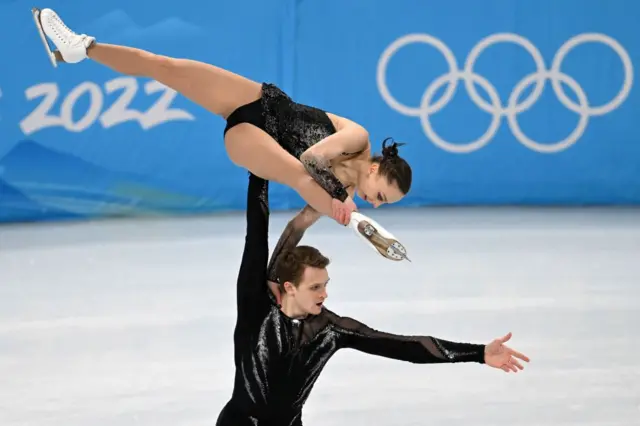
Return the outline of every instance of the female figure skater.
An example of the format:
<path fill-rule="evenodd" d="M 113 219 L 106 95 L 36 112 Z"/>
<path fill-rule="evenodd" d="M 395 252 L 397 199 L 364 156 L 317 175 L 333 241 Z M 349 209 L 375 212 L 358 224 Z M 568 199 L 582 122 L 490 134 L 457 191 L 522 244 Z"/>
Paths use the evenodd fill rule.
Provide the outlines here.
<path fill-rule="evenodd" d="M 397 202 L 407 194 L 411 187 L 412 171 L 407 162 L 398 155 L 398 144 L 384 145 L 382 156 L 372 156 L 368 133 L 363 127 L 348 119 L 308 106 L 296 103 L 273 84 L 259 83 L 215 66 L 191 60 L 173 58 L 130 47 L 97 43 L 94 37 L 77 34 L 68 28 L 52 9 L 33 9 L 34 16 L 53 65 L 59 62 L 76 63 L 89 58 L 122 74 L 148 77 L 162 83 L 228 122 L 224 131 L 225 148 L 231 161 L 263 179 L 279 182 L 292 188 L 319 214 L 328 216 L 345 225 L 349 223 L 351 213 L 356 210 L 352 197 L 356 190 L 359 197 L 376 207 L 382 204 Z M 52 54 L 44 35 L 53 42 L 57 50 Z"/>
<path fill-rule="evenodd" d="M 250 173 L 246 215 L 247 219 L 245 245 L 237 283 L 237 319 L 234 335 L 234 356 L 236 370 L 232 395 L 217 419 L 217 426 L 260 426 L 273 425 L 302 426 L 302 408 L 322 370 L 333 355 L 340 349 L 349 348 L 373 355 L 420 364 L 475 362 L 509 372 L 517 372 L 524 368 L 518 359 L 528 362 L 528 357 L 504 345 L 511 337 L 511 333 L 486 345 L 454 342 L 428 336 L 404 336 L 377 331 L 354 319 L 338 315 L 325 307 L 329 260 L 313 247 L 297 245 L 302 235 L 282 235 L 269 264 L 268 228 L 269 224 L 268 182 Z M 275 281 L 271 292 L 267 286 L 269 277 Z"/>

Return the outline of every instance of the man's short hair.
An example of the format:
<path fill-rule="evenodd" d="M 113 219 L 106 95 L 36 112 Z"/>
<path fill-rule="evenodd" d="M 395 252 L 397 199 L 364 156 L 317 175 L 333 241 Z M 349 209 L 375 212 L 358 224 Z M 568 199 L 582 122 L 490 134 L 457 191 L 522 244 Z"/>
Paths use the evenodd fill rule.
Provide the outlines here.
<path fill-rule="evenodd" d="M 319 250 L 314 247 L 302 245 L 284 253 L 282 257 L 278 262 L 276 266 L 276 274 L 278 278 L 280 288 L 283 292 L 285 282 L 290 282 L 297 287 L 300 283 L 306 267 L 321 268 L 325 268 L 330 264 L 330 260 L 322 254 Z"/>

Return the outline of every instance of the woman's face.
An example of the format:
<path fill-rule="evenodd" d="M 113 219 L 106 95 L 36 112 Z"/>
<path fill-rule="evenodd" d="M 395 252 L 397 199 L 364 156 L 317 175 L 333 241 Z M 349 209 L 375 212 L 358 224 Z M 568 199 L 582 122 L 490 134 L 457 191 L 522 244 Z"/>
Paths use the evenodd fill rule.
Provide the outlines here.
<path fill-rule="evenodd" d="M 376 163 L 372 163 L 365 177 L 358 182 L 358 186 L 357 193 L 360 198 L 371 204 L 376 208 L 383 204 L 392 204 L 401 200 L 404 196 L 395 182 L 390 184 L 386 176 L 382 176 L 379 172 L 379 165 Z"/>

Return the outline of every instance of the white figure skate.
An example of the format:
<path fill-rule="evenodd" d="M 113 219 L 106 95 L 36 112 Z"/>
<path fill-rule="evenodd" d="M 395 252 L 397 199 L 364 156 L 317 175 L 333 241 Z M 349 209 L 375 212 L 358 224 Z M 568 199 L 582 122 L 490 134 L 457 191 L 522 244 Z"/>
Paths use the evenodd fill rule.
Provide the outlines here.
<path fill-rule="evenodd" d="M 396 261 L 411 260 L 407 257 L 406 248 L 395 237 L 376 222 L 359 212 L 351 212 L 350 227 L 359 235 L 377 252 L 388 259 Z"/>
<path fill-rule="evenodd" d="M 82 34 L 77 34 L 68 28 L 60 18 L 53 10 L 46 8 L 41 10 L 37 8 L 32 8 L 32 12 L 33 18 L 50 61 L 55 68 L 59 62 L 73 63 L 77 63 L 87 58 L 87 48 L 95 42 L 95 38 Z M 52 51 L 47 39 L 51 40 L 55 46 L 56 50 Z"/>

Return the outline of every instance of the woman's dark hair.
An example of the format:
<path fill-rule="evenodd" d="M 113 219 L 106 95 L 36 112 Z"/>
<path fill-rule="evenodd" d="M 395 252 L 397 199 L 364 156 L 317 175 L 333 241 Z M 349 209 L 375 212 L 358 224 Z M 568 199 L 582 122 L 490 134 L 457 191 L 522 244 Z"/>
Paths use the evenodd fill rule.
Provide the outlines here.
<path fill-rule="evenodd" d="M 396 183 L 398 187 L 403 194 L 407 194 L 410 189 L 412 181 L 412 170 L 409 164 L 402 158 L 398 155 L 398 147 L 406 144 L 396 142 L 391 138 L 387 138 L 383 141 L 382 148 L 382 155 L 376 155 L 371 160 L 379 164 L 379 172 L 384 178 L 385 176 L 390 184 Z M 387 146 L 387 142 L 391 140 L 391 145 Z"/>

